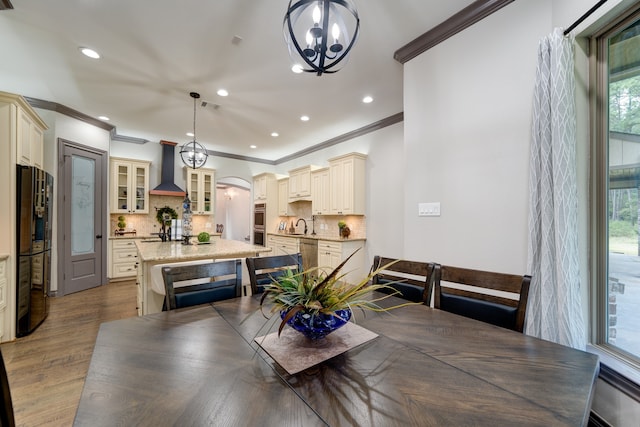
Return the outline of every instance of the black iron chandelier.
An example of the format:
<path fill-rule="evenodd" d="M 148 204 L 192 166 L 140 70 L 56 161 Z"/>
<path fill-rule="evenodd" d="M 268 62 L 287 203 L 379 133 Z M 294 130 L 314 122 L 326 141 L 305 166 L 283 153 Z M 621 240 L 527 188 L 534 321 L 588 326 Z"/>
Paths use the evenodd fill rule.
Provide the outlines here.
<path fill-rule="evenodd" d="M 201 96 L 195 92 L 189 92 L 194 101 L 193 136 L 193 140 L 184 144 L 180 150 L 180 155 L 184 164 L 194 169 L 202 167 L 205 164 L 208 157 L 208 152 L 203 146 L 196 141 L 196 102 Z"/>
<path fill-rule="evenodd" d="M 319 76 L 324 73 L 333 73 L 339 70 L 346 62 L 350 51 L 357 39 L 359 28 L 359 18 L 353 0 L 299 0 L 292 4 L 295 0 L 290 0 L 288 9 L 284 19 L 283 29 L 285 40 L 288 46 L 290 56 L 303 72 L 315 72 Z M 301 58 L 303 63 L 299 64 Z"/>

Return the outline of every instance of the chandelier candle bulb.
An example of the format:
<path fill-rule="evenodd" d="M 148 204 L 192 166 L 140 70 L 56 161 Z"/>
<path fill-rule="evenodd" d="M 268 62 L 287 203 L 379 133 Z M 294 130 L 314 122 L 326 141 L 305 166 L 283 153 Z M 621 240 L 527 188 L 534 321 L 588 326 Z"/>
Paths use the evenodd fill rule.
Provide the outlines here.
<path fill-rule="evenodd" d="M 301 57 L 303 61 L 302 71 L 313 72 L 319 76 L 325 73 L 333 73 L 339 70 L 346 62 L 350 51 L 356 41 L 359 30 L 359 18 L 353 0 L 290 0 L 288 9 L 284 19 L 283 27 L 284 37 L 289 49 L 289 53 L 294 63 L 298 63 Z"/>

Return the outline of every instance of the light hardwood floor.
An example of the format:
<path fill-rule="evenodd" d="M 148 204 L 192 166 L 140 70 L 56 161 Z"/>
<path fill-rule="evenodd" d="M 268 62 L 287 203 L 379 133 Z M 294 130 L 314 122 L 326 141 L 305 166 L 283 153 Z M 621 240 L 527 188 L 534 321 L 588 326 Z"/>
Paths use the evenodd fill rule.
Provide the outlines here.
<path fill-rule="evenodd" d="M 111 282 L 106 285 L 62 297 L 51 298 L 50 313 L 44 323 L 30 335 L 9 343 L 2 343 L 1 348 L 7 369 L 17 426 L 71 426 L 73 422 L 92 354 L 100 323 L 136 316 L 136 288 L 135 281 Z"/>

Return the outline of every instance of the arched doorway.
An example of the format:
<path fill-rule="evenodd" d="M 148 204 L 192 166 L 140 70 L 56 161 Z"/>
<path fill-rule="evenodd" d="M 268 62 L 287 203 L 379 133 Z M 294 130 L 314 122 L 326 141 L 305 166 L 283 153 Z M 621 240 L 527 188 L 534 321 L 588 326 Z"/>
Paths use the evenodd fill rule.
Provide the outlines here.
<path fill-rule="evenodd" d="M 251 238 L 251 184 L 247 181 L 241 178 L 235 177 L 224 177 L 217 180 L 216 187 L 216 212 L 215 216 L 217 228 L 222 225 L 222 238 L 231 240 L 235 240 L 249 243 Z"/>

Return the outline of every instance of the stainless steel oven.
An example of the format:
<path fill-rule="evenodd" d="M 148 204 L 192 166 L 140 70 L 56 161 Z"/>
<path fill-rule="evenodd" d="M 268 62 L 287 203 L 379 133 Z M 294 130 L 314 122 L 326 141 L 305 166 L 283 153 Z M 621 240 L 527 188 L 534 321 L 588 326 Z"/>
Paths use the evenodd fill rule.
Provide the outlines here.
<path fill-rule="evenodd" d="M 254 218 L 253 243 L 256 245 L 266 246 L 266 232 L 265 228 L 266 224 L 266 204 L 262 203 L 254 204 Z"/>

